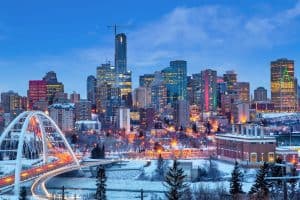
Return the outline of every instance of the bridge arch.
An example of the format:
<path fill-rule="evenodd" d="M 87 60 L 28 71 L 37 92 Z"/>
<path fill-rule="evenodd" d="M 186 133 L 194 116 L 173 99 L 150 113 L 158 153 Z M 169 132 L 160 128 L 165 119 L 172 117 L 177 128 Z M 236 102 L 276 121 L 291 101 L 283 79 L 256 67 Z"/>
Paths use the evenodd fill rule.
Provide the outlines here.
<path fill-rule="evenodd" d="M 0 155 L 1 159 L 10 160 L 15 164 L 14 177 L 14 190 L 16 195 L 18 195 L 20 190 L 21 176 L 23 163 L 28 160 L 42 160 L 43 164 L 51 163 L 53 160 L 68 159 L 68 164 L 74 164 L 78 166 L 80 165 L 73 151 L 61 130 L 51 118 L 43 112 L 39 111 L 25 111 L 16 117 L 8 126 L 0 136 Z"/>

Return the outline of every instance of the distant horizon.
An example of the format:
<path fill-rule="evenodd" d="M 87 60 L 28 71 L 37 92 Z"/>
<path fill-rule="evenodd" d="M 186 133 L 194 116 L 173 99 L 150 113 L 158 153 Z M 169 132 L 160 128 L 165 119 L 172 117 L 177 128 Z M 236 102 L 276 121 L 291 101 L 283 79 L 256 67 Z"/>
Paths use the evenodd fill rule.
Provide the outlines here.
<path fill-rule="evenodd" d="M 89 5 L 79 2 L 66 3 L 55 0 L 51 2 L 42 2 L 35 0 L 28 2 L 18 2 L 19 6 L 15 6 L 15 1 L 0 3 L 0 67 L 2 71 L 0 75 L 0 92 L 14 91 L 23 96 L 27 96 L 28 80 L 41 80 L 48 71 L 55 71 L 59 82 L 63 83 L 68 94 L 74 91 L 80 94 L 82 98 L 86 99 L 86 80 L 89 75 L 96 75 L 96 67 L 110 60 L 114 66 L 114 39 L 113 30 L 106 27 L 113 24 L 124 25 L 117 31 L 127 34 L 128 68 L 133 74 L 133 89 L 138 87 L 138 76 L 145 74 L 153 73 L 169 66 L 171 60 L 186 60 L 188 76 L 208 68 L 216 70 L 221 77 L 227 70 L 234 70 L 238 76 L 238 82 L 250 82 L 250 93 L 253 94 L 253 90 L 261 86 L 267 89 L 270 99 L 270 62 L 283 57 L 295 61 L 295 77 L 299 79 L 299 71 L 297 67 L 297 61 L 299 60 L 300 40 L 298 33 L 300 29 L 300 2 L 289 0 L 283 4 L 279 0 L 268 2 L 255 1 L 250 3 L 231 1 L 206 1 L 200 2 L 196 0 L 185 2 L 178 0 L 170 1 L 154 1 L 143 3 L 136 0 L 128 2 L 111 1 L 106 3 L 91 1 Z"/>

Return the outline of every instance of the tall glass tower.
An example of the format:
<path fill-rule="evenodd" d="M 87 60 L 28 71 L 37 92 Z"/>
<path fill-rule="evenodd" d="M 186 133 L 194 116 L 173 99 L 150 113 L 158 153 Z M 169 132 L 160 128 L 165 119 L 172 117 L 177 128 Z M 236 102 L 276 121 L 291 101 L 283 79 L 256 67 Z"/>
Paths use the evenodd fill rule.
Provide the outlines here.
<path fill-rule="evenodd" d="M 170 62 L 170 67 L 168 67 L 162 70 L 162 74 L 166 85 L 167 87 L 167 102 L 172 104 L 170 105 L 174 105 L 177 100 L 187 100 L 187 62 L 183 60 L 176 60 Z"/>
<path fill-rule="evenodd" d="M 124 33 L 120 33 L 115 36 L 115 63 L 116 73 L 119 74 L 126 73 L 127 71 L 127 41 L 126 36 Z"/>
<path fill-rule="evenodd" d="M 87 77 L 87 99 L 92 102 L 93 105 L 97 104 L 96 103 L 96 87 L 97 79 L 92 75 L 91 75 Z"/>

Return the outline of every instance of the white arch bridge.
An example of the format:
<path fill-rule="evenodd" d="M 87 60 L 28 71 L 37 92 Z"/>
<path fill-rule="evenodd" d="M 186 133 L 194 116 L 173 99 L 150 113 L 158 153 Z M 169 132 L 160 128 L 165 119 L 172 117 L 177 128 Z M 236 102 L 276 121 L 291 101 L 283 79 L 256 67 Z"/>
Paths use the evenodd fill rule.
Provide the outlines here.
<path fill-rule="evenodd" d="M 54 121 L 46 114 L 40 111 L 27 111 L 22 113 L 12 121 L 0 136 L 0 164 L 2 169 L 5 165 L 6 170 L 0 178 L 0 191 L 9 188 L 14 188 L 15 195 L 19 195 L 20 185 L 23 182 L 37 178 L 50 171 L 56 170 L 68 166 L 80 166 L 78 161 L 75 155 L 67 141 L 64 135 Z"/>

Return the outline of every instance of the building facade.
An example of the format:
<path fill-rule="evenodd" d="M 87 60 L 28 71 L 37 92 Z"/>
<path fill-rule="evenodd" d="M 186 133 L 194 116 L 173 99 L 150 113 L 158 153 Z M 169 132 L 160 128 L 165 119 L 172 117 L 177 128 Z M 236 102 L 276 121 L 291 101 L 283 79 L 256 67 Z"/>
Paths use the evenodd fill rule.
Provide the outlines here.
<path fill-rule="evenodd" d="M 89 75 L 91 76 L 88 76 L 87 81 L 87 100 L 91 102 L 93 104 L 91 105 L 96 105 L 96 88 L 97 80 L 93 75 Z"/>
<path fill-rule="evenodd" d="M 296 93 L 296 87 L 294 73 L 294 62 L 293 60 L 289 60 L 284 58 L 285 59 L 280 59 L 271 62 L 271 100 L 273 104 L 274 102 L 275 111 L 280 112 L 293 112 L 297 110 Z"/>
<path fill-rule="evenodd" d="M 266 89 L 263 87 L 259 87 L 255 89 L 254 92 L 254 101 L 265 101 L 269 100 L 267 98 L 267 89 Z"/>
<path fill-rule="evenodd" d="M 69 103 L 63 104 L 57 103 L 49 106 L 48 110 L 49 112 L 49 116 L 53 119 L 63 132 L 71 132 L 73 129 L 74 131 L 75 112 L 75 106 L 73 103 Z"/>
<path fill-rule="evenodd" d="M 29 109 L 33 109 L 34 104 L 40 101 L 42 102 L 46 102 L 47 100 L 47 88 L 46 81 L 42 80 L 30 80 L 29 82 L 28 99 L 28 104 Z M 48 102 L 47 103 L 48 105 Z"/>
<path fill-rule="evenodd" d="M 80 100 L 79 102 L 75 103 L 75 117 L 76 121 L 83 120 L 91 120 L 91 113 L 92 105 L 91 101 L 85 100 Z"/>
<path fill-rule="evenodd" d="M 265 136 L 264 133 L 263 127 L 259 127 L 255 125 L 242 125 L 244 126 L 238 125 L 240 126 L 234 126 L 232 133 L 222 134 L 216 135 L 217 151 L 217 155 L 221 158 L 227 159 L 234 161 L 234 160 L 241 161 L 245 163 L 253 163 L 253 164 L 261 162 L 275 162 L 275 157 L 276 141 L 275 137 L 269 136 Z"/>
<path fill-rule="evenodd" d="M 201 72 L 201 83 L 200 87 L 201 101 L 203 106 L 201 109 L 202 111 L 207 112 L 213 112 L 217 110 L 217 73 L 215 70 L 207 69 L 202 71 Z"/>
<path fill-rule="evenodd" d="M 178 100 L 187 100 L 187 62 L 182 60 L 176 60 L 170 62 L 170 67 L 168 67 L 162 70 L 162 74 L 167 88 L 167 102 L 171 104 L 172 106 Z"/>

